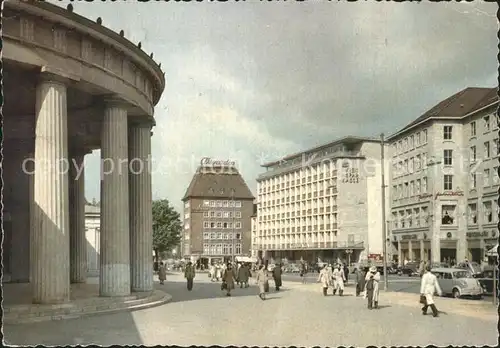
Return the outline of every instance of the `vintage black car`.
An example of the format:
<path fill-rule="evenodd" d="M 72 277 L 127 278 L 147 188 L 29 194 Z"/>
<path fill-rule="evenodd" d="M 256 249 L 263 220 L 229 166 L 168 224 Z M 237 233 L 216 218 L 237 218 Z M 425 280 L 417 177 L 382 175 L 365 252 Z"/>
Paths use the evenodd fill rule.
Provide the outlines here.
<path fill-rule="evenodd" d="M 419 275 L 419 273 L 418 271 L 420 263 L 418 262 L 408 262 L 407 264 L 402 267 L 401 268 L 398 274 L 398 275 L 403 276 L 401 275 L 406 275 L 410 277 Z"/>
<path fill-rule="evenodd" d="M 491 295 L 493 294 L 493 272 L 494 272 L 492 267 L 490 266 L 491 267 L 486 267 L 482 273 L 481 277 L 478 277 L 477 279 L 483 288 L 484 294 Z M 498 273 L 497 271 L 496 278 L 497 284 L 498 282 Z"/>

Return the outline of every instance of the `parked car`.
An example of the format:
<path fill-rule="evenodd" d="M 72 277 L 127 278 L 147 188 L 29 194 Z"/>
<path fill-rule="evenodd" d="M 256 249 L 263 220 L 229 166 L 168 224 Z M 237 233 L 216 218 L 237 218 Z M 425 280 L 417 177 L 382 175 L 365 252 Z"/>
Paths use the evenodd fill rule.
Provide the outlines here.
<path fill-rule="evenodd" d="M 446 263 L 442 262 L 438 262 L 440 263 L 432 263 L 431 265 L 431 269 L 438 268 L 450 268 L 450 266 Z"/>
<path fill-rule="evenodd" d="M 482 270 L 480 265 L 476 262 L 470 261 L 464 262 L 461 262 L 455 267 L 458 268 L 469 270 L 474 278 L 480 278 L 482 274 Z"/>
<path fill-rule="evenodd" d="M 300 266 L 297 264 L 289 264 L 287 265 L 286 266 L 284 272 L 289 273 L 300 273 Z"/>
<path fill-rule="evenodd" d="M 419 274 L 418 270 L 419 268 L 419 262 L 408 262 L 406 265 L 402 266 L 398 274 L 401 276 L 402 275 L 406 275 L 410 277 L 413 276 L 418 276 Z"/>
<path fill-rule="evenodd" d="M 494 287 L 493 278 L 493 272 L 494 274 L 493 266 L 486 266 L 483 272 L 481 277 L 477 278 L 483 289 L 483 293 L 487 295 L 492 295 L 493 293 L 493 285 Z M 496 280 L 498 283 L 498 273 L 497 271 Z"/>
<path fill-rule="evenodd" d="M 439 284 L 444 295 L 450 295 L 457 299 L 464 296 L 471 296 L 478 299 L 482 298 L 483 292 L 482 287 L 477 279 L 473 278 L 471 272 L 467 270 L 459 268 L 435 268 L 430 271 L 438 278 Z"/>

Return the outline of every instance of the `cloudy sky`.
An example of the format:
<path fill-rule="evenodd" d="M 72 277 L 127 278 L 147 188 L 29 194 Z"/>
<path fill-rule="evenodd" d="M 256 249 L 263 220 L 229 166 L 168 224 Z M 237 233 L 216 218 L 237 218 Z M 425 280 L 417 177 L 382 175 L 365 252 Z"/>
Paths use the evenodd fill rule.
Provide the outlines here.
<path fill-rule="evenodd" d="M 153 198 L 168 198 L 177 208 L 201 157 L 205 156 L 236 160 L 249 187 L 255 191 L 255 179 L 262 170 L 261 163 L 347 135 L 376 136 L 382 132 L 390 134 L 411 121 L 438 102 L 468 86 L 497 87 L 497 24 L 495 3 L 359 3 L 317 1 L 274 3 L 247 0 L 243 2 L 216 3 L 136 2 L 73 2 L 75 12 L 95 20 L 101 16 L 104 25 L 116 31 L 123 29 L 126 37 L 135 43 L 141 41 L 144 51 L 153 53 L 165 72 L 167 85 L 155 112 L 157 123 L 152 141 L 154 159 Z M 87 200 L 99 199 L 99 151 L 87 156 L 86 183 Z M 69 2 L 59 2 L 60 7 Z"/>

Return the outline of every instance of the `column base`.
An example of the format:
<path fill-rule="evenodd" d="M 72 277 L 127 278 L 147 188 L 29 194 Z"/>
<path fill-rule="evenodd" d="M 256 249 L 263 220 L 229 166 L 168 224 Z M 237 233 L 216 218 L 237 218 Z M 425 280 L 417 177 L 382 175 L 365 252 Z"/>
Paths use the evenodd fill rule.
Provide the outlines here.
<path fill-rule="evenodd" d="M 103 297 L 126 296 L 130 295 L 131 291 L 130 276 L 130 264 L 114 264 L 112 265 L 102 265 L 100 270 L 99 287 L 99 296 Z"/>

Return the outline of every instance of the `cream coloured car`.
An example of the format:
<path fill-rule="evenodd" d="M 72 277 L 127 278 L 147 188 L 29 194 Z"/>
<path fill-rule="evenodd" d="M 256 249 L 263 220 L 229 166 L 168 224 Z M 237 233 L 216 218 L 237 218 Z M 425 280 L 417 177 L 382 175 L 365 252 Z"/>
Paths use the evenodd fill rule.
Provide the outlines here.
<path fill-rule="evenodd" d="M 464 296 L 471 296 L 474 298 L 481 298 L 483 294 L 483 290 L 477 279 L 473 278 L 471 272 L 467 270 L 456 268 L 433 268 L 431 271 L 438 279 L 439 284 L 444 295 L 451 295 L 457 299 Z"/>

